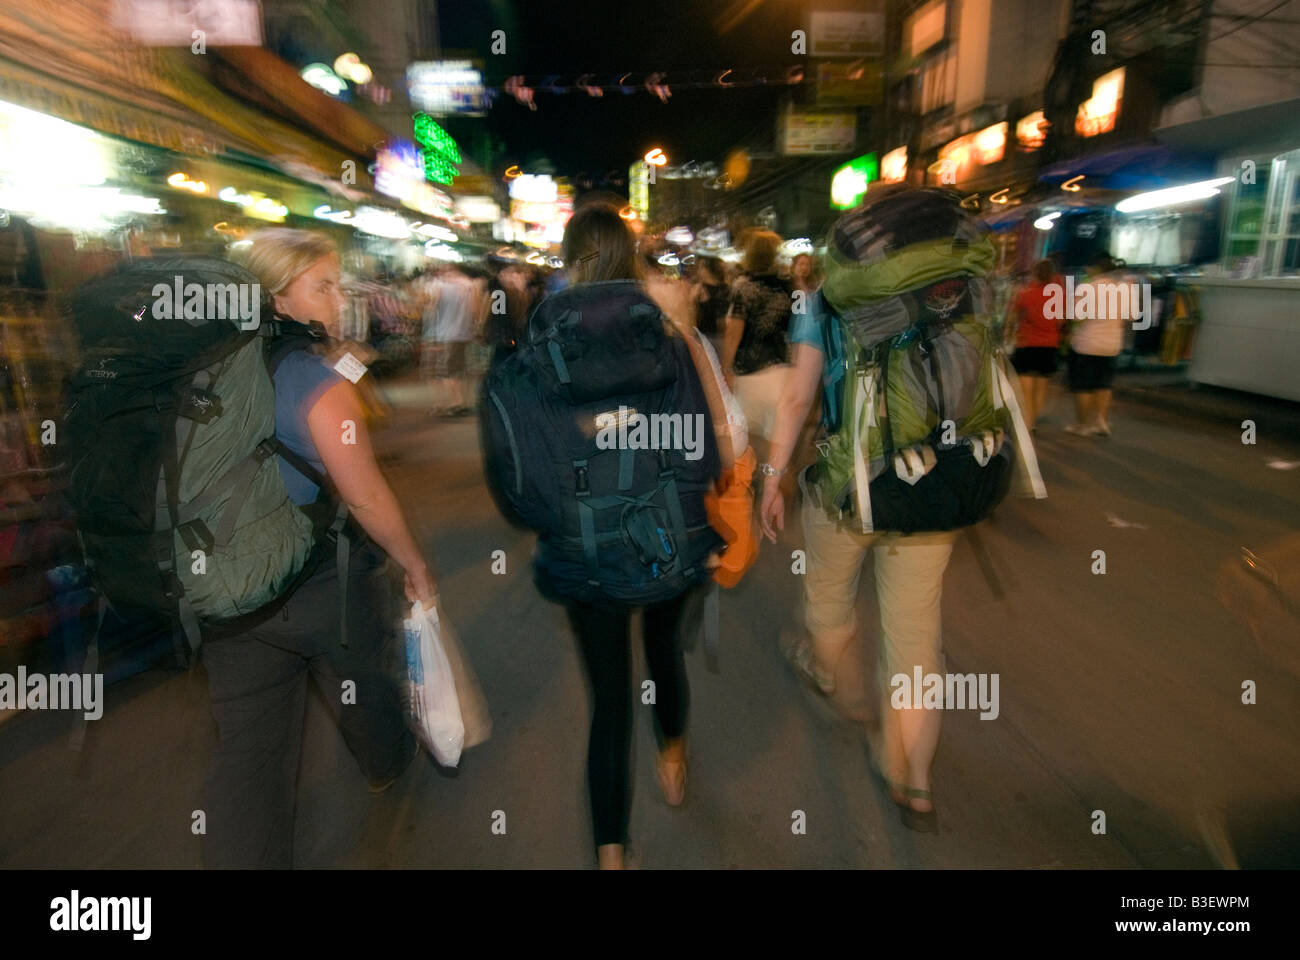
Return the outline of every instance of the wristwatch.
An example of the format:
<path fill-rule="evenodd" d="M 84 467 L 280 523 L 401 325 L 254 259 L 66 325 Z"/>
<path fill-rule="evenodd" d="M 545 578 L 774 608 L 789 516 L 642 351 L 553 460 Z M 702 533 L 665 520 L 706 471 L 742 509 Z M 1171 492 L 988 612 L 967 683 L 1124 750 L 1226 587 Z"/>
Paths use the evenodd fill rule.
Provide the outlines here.
<path fill-rule="evenodd" d="M 769 463 L 765 462 L 759 465 L 760 472 L 766 477 L 781 477 L 786 471 L 786 469 L 777 470 Z"/>

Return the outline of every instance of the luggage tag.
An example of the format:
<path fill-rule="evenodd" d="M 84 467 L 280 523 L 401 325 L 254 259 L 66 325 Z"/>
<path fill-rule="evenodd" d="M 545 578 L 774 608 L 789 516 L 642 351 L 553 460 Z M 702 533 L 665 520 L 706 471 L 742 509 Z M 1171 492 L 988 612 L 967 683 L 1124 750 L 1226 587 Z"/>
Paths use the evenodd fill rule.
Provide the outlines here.
<path fill-rule="evenodd" d="M 346 352 L 334 366 L 334 370 L 354 384 L 358 382 L 366 373 L 368 368 L 350 352 Z"/>

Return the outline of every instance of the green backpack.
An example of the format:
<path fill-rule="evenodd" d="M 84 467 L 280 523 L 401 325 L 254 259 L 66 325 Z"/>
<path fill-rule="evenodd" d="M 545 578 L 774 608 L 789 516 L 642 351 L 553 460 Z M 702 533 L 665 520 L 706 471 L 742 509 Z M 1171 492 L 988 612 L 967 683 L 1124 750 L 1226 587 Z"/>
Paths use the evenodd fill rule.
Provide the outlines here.
<path fill-rule="evenodd" d="M 81 286 L 74 298 L 71 315 L 82 340 L 82 361 L 71 382 L 65 421 L 69 468 L 69 494 L 92 578 L 102 597 L 120 611 L 166 613 L 178 619 L 194 650 L 203 635 L 249 623 L 291 592 L 312 571 L 308 561 L 316 541 L 311 519 L 288 499 L 276 455 L 274 389 L 263 354 L 268 335 L 277 329 L 254 276 L 239 266 L 214 258 L 139 259 L 119 266 Z"/>
<path fill-rule="evenodd" d="M 900 188 L 880 189 L 835 225 L 829 237 L 825 283 L 812 303 L 825 337 L 824 348 L 830 360 L 823 415 L 828 435 L 818 442 L 819 459 L 811 476 L 820 503 L 833 517 L 856 516 L 862 531 L 916 532 L 958 529 L 985 519 L 1005 496 L 1018 469 L 1035 497 L 1046 495 L 993 319 L 987 276 L 995 258 L 991 244 L 951 190 Z"/>

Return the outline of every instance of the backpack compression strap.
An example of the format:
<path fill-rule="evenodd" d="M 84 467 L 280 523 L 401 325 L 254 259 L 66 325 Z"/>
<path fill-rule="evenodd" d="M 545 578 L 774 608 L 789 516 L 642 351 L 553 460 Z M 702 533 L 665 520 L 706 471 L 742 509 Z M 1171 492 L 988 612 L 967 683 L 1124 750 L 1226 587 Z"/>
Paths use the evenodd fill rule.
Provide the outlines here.
<path fill-rule="evenodd" d="M 1016 439 L 1017 452 L 1020 457 L 1027 472 L 1035 500 L 1042 499 L 1047 496 L 1029 431 L 1025 423 L 1014 389 L 1005 372 L 1000 353 L 995 351 L 991 359 L 993 401 L 995 408 L 1006 407 L 1011 417 Z"/>

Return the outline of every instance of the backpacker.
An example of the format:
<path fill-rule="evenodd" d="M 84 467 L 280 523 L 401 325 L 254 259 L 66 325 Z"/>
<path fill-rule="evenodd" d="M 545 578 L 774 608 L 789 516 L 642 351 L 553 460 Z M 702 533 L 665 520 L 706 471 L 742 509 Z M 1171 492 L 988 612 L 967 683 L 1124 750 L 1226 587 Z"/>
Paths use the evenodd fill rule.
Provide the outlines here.
<path fill-rule="evenodd" d="M 995 256 L 991 245 L 952 191 L 933 188 L 888 187 L 870 193 L 862 206 L 837 221 L 828 243 L 826 279 L 811 308 L 827 314 L 825 350 L 836 373 L 825 385 L 824 422 L 829 435 L 818 443 L 819 458 L 810 477 L 824 509 L 840 516 L 856 514 L 863 532 L 882 530 L 904 532 L 949 530 L 971 525 L 988 516 L 1007 493 L 1017 468 L 1036 498 L 1046 494 L 992 318 L 992 298 L 986 277 Z"/>
<path fill-rule="evenodd" d="M 264 344 L 277 325 L 260 321 L 273 315 L 253 275 L 241 267 L 213 257 L 144 258 L 122 264 L 84 284 L 74 296 L 71 315 L 82 341 L 82 364 L 71 379 L 65 424 L 70 468 L 69 492 L 91 575 L 102 596 L 116 607 L 160 612 L 176 616 L 194 650 L 206 632 L 247 622 L 294 589 L 308 572 L 314 537 L 311 520 L 288 499 L 275 456 L 274 389 L 264 360 Z"/>
<path fill-rule="evenodd" d="M 709 524 L 703 500 L 719 473 L 718 450 L 706 398 L 685 342 L 668 334 L 659 308 L 631 280 L 576 285 L 546 299 L 532 314 L 527 344 L 489 373 L 484 383 L 482 425 L 487 478 L 498 505 L 510 521 L 540 533 L 535 568 L 537 587 L 551 599 L 611 600 L 635 606 L 662 602 L 709 578 L 706 557 L 724 544 Z"/>

